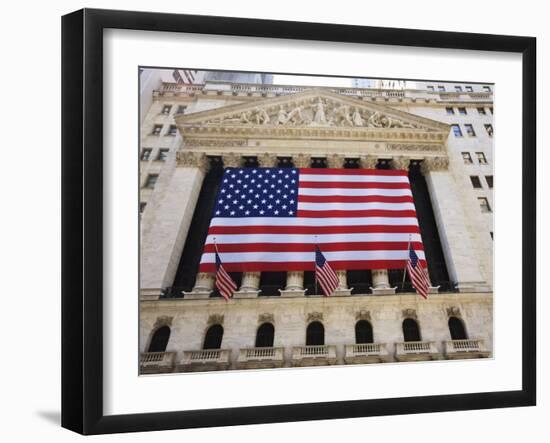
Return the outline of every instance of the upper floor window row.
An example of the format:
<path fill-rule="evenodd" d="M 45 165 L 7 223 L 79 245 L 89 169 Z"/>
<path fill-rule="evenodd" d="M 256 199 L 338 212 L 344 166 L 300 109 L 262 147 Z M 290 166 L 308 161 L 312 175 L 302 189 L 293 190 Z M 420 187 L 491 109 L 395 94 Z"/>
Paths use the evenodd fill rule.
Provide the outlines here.
<path fill-rule="evenodd" d="M 170 104 L 166 104 L 162 106 L 161 113 L 163 115 L 170 115 L 171 112 L 174 106 Z M 184 114 L 187 108 L 187 105 L 178 105 L 175 114 L 177 115 Z"/>
<path fill-rule="evenodd" d="M 155 124 L 153 127 L 151 134 L 152 135 L 156 136 L 160 136 L 162 133 L 163 129 L 163 125 L 159 124 Z M 174 136 L 177 134 L 177 126 L 175 125 L 169 125 L 168 130 L 167 130 L 165 135 Z"/>

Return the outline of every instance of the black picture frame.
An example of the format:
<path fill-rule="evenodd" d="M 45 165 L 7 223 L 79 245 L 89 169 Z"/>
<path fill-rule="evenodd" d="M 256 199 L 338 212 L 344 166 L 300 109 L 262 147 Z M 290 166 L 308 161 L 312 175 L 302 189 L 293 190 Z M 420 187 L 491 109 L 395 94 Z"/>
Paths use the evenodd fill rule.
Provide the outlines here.
<path fill-rule="evenodd" d="M 536 38 L 528 37 L 416 30 L 221 17 L 84 9 L 62 17 L 62 426 L 83 434 L 94 434 L 313 420 L 525 406 L 536 405 L 536 84 Z M 522 314 L 522 389 L 512 391 L 348 401 L 262 406 L 105 416 L 103 410 L 102 268 L 103 264 L 102 194 L 103 188 L 102 108 L 103 104 L 103 31 L 108 28 L 309 40 L 505 52 L 521 54 L 523 74 L 522 97 L 522 189 L 523 201 Z"/>

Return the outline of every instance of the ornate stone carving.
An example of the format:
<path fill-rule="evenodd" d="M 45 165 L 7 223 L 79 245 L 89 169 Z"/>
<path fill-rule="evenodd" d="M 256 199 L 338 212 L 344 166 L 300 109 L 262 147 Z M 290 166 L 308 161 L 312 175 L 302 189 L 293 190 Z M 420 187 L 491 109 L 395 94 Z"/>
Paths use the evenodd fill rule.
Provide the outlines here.
<path fill-rule="evenodd" d="M 461 313 L 460 308 L 456 307 L 450 307 L 445 311 L 447 311 L 447 315 L 448 317 L 455 316 L 461 316 Z"/>
<path fill-rule="evenodd" d="M 299 154 L 294 156 L 293 157 L 293 163 L 295 167 L 302 168 L 310 168 L 311 158 L 309 155 L 303 154 Z"/>
<path fill-rule="evenodd" d="M 403 311 L 402 309 L 402 314 L 403 318 L 410 318 L 417 319 L 417 314 L 415 309 L 404 309 Z"/>
<path fill-rule="evenodd" d="M 235 139 L 231 140 L 223 139 L 186 139 L 185 146 L 202 147 L 240 147 L 248 145 L 246 139 Z"/>
<path fill-rule="evenodd" d="M 428 157 L 423 160 L 421 168 L 422 173 L 425 174 L 431 171 L 436 171 L 447 170 L 449 165 L 449 161 L 448 157 Z"/>
<path fill-rule="evenodd" d="M 328 156 L 327 157 L 327 164 L 329 168 L 343 168 L 345 159 L 343 155 L 333 154 Z"/>
<path fill-rule="evenodd" d="M 386 145 L 386 151 L 405 151 L 428 152 L 439 152 L 444 150 L 443 145 L 437 144 L 432 145 L 422 144 L 392 144 L 390 143 Z"/>
<path fill-rule="evenodd" d="M 258 318 L 258 323 L 266 323 L 264 322 L 274 323 L 274 315 L 270 313 L 262 313 L 264 314 L 260 314 Z"/>
<path fill-rule="evenodd" d="M 357 312 L 355 317 L 357 321 L 362 320 L 366 320 L 371 321 L 371 316 L 370 311 L 364 310 L 360 310 L 362 311 Z"/>
<path fill-rule="evenodd" d="M 218 314 L 213 314 L 208 317 L 207 325 L 217 324 L 223 324 L 224 319 L 224 315 Z"/>
<path fill-rule="evenodd" d="M 242 159 L 241 155 L 233 153 L 222 155 L 224 167 L 240 167 L 242 164 L 243 159 Z"/>
<path fill-rule="evenodd" d="M 161 327 L 166 326 L 171 327 L 172 325 L 173 320 L 174 316 L 159 316 L 156 320 L 154 325 L 154 329 L 157 329 Z"/>
<path fill-rule="evenodd" d="M 176 163 L 178 167 L 197 167 L 205 173 L 208 169 L 209 165 L 209 161 L 207 157 L 204 153 L 199 152 L 187 151 L 180 150 L 176 152 Z"/>
<path fill-rule="evenodd" d="M 373 156 L 363 156 L 361 157 L 360 158 L 360 164 L 361 168 L 368 169 L 375 169 L 377 162 L 377 158 Z"/>
<path fill-rule="evenodd" d="M 323 313 L 319 312 L 311 312 L 313 313 L 309 313 L 307 317 L 307 322 L 320 321 L 324 320 L 323 319 Z"/>
<path fill-rule="evenodd" d="M 403 170 L 407 170 L 409 169 L 410 161 L 411 159 L 407 157 L 401 156 L 397 156 L 399 157 L 393 157 L 392 160 L 392 168 L 394 169 Z"/>
<path fill-rule="evenodd" d="M 277 162 L 277 158 L 275 154 L 271 153 L 265 153 L 258 156 L 257 157 L 258 164 L 262 167 L 271 167 L 275 166 Z"/>

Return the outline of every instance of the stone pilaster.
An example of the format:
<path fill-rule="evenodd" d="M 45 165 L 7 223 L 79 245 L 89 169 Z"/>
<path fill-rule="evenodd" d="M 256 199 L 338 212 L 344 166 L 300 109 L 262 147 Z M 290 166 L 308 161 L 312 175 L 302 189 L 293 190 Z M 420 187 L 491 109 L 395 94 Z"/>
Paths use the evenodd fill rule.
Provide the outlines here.
<path fill-rule="evenodd" d="M 479 270 L 479 264 L 466 223 L 466 216 L 459 199 L 460 189 L 453 176 L 447 169 L 449 163 L 447 157 L 434 157 L 423 160 L 422 171 L 425 176 L 445 258 L 451 280 L 456 282 L 459 292 L 484 292 L 490 289 L 484 280 Z"/>
<path fill-rule="evenodd" d="M 259 290 L 261 272 L 244 272 L 242 278 L 242 282 L 240 287 L 238 291 L 234 293 L 234 298 L 254 298 L 258 296 Z"/>
<path fill-rule="evenodd" d="M 184 151 L 177 151 L 176 162 L 174 169 L 165 169 L 163 174 L 168 174 L 163 178 L 163 183 L 158 182 L 150 203 L 155 205 L 154 216 L 150 218 L 142 225 L 141 238 L 140 279 L 140 287 L 142 291 L 159 291 L 164 287 L 172 286 L 200 191 L 208 165 L 208 159 L 203 153 Z"/>
<path fill-rule="evenodd" d="M 287 274 L 287 279 L 286 286 L 284 290 L 280 290 L 282 296 L 287 297 L 295 297 L 304 296 L 305 292 L 303 288 L 304 271 L 288 271 Z"/>
<path fill-rule="evenodd" d="M 388 269 L 376 269 L 371 271 L 372 273 L 372 277 L 373 287 L 370 288 L 374 295 L 391 295 L 395 294 L 397 287 L 391 287 L 389 282 Z"/>

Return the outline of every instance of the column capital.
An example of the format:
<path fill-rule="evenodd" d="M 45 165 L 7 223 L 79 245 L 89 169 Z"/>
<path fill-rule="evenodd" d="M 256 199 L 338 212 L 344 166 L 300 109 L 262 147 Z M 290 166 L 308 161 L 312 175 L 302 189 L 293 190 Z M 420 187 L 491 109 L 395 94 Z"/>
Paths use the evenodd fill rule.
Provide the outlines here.
<path fill-rule="evenodd" d="M 277 156 L 273 153 L 263 153 L 265 154 L 258 155 L 257 158 L 258 164 L 262 167 L 274 167 L 277 163 Z"/>
<path fill-rule="evenodd" d="M 410 163 L 411 159 L 409 157 L 403 156 L 396 156 L 392 158 L 392 169 L 401 170 L 408 170 L 409 168 Z"/>
<path fill-rule="evenodd" d="M 359 160 L 361 168 L 368 169 L 375 169 L 378 161 L 377 157 L 369 155 L 370 156 L 361 156 Z"/>
<path fill-rule="evenodd" d="M 311 156 L 307 154 L 297 154 L 292 157 L 292 162 L 293 160 L 294 167 L 301 168 L 309 168 L 311 164 Z"/>
<path fill-rule="evenodd" d="M 327 166 L 330 168 L 343 168 L 344 164 L 345 158 L 343 155 L 337 154 L 327 155 Z"/>
<path fill-rule="evenodd" d="M 441 157 L 426 157 L 422 162 L 421 170 L 423 174 L 433 171 L 438 171 L 447 170 L 449 165 L 449 161 L 448 157 Z"/>
<path fill-rule="evenodd" d="M 223 162 L 224 167 L 238 167 L 242 166 L 243 160 L 243 159 L 240 154 L 232 153 L 228 153 L 230 154 L 225 154 L 222 156 Z"/>
<path fill-rule="evenodd" d="M 204 153 L 200 152 L 186 151 L 180 150 L 176 152 L 176 163 L 178 167 L 195 167 L 199 168 L 203 172 L 207 172 L 209 167 L 209 161 L 207 157 Z"/>

